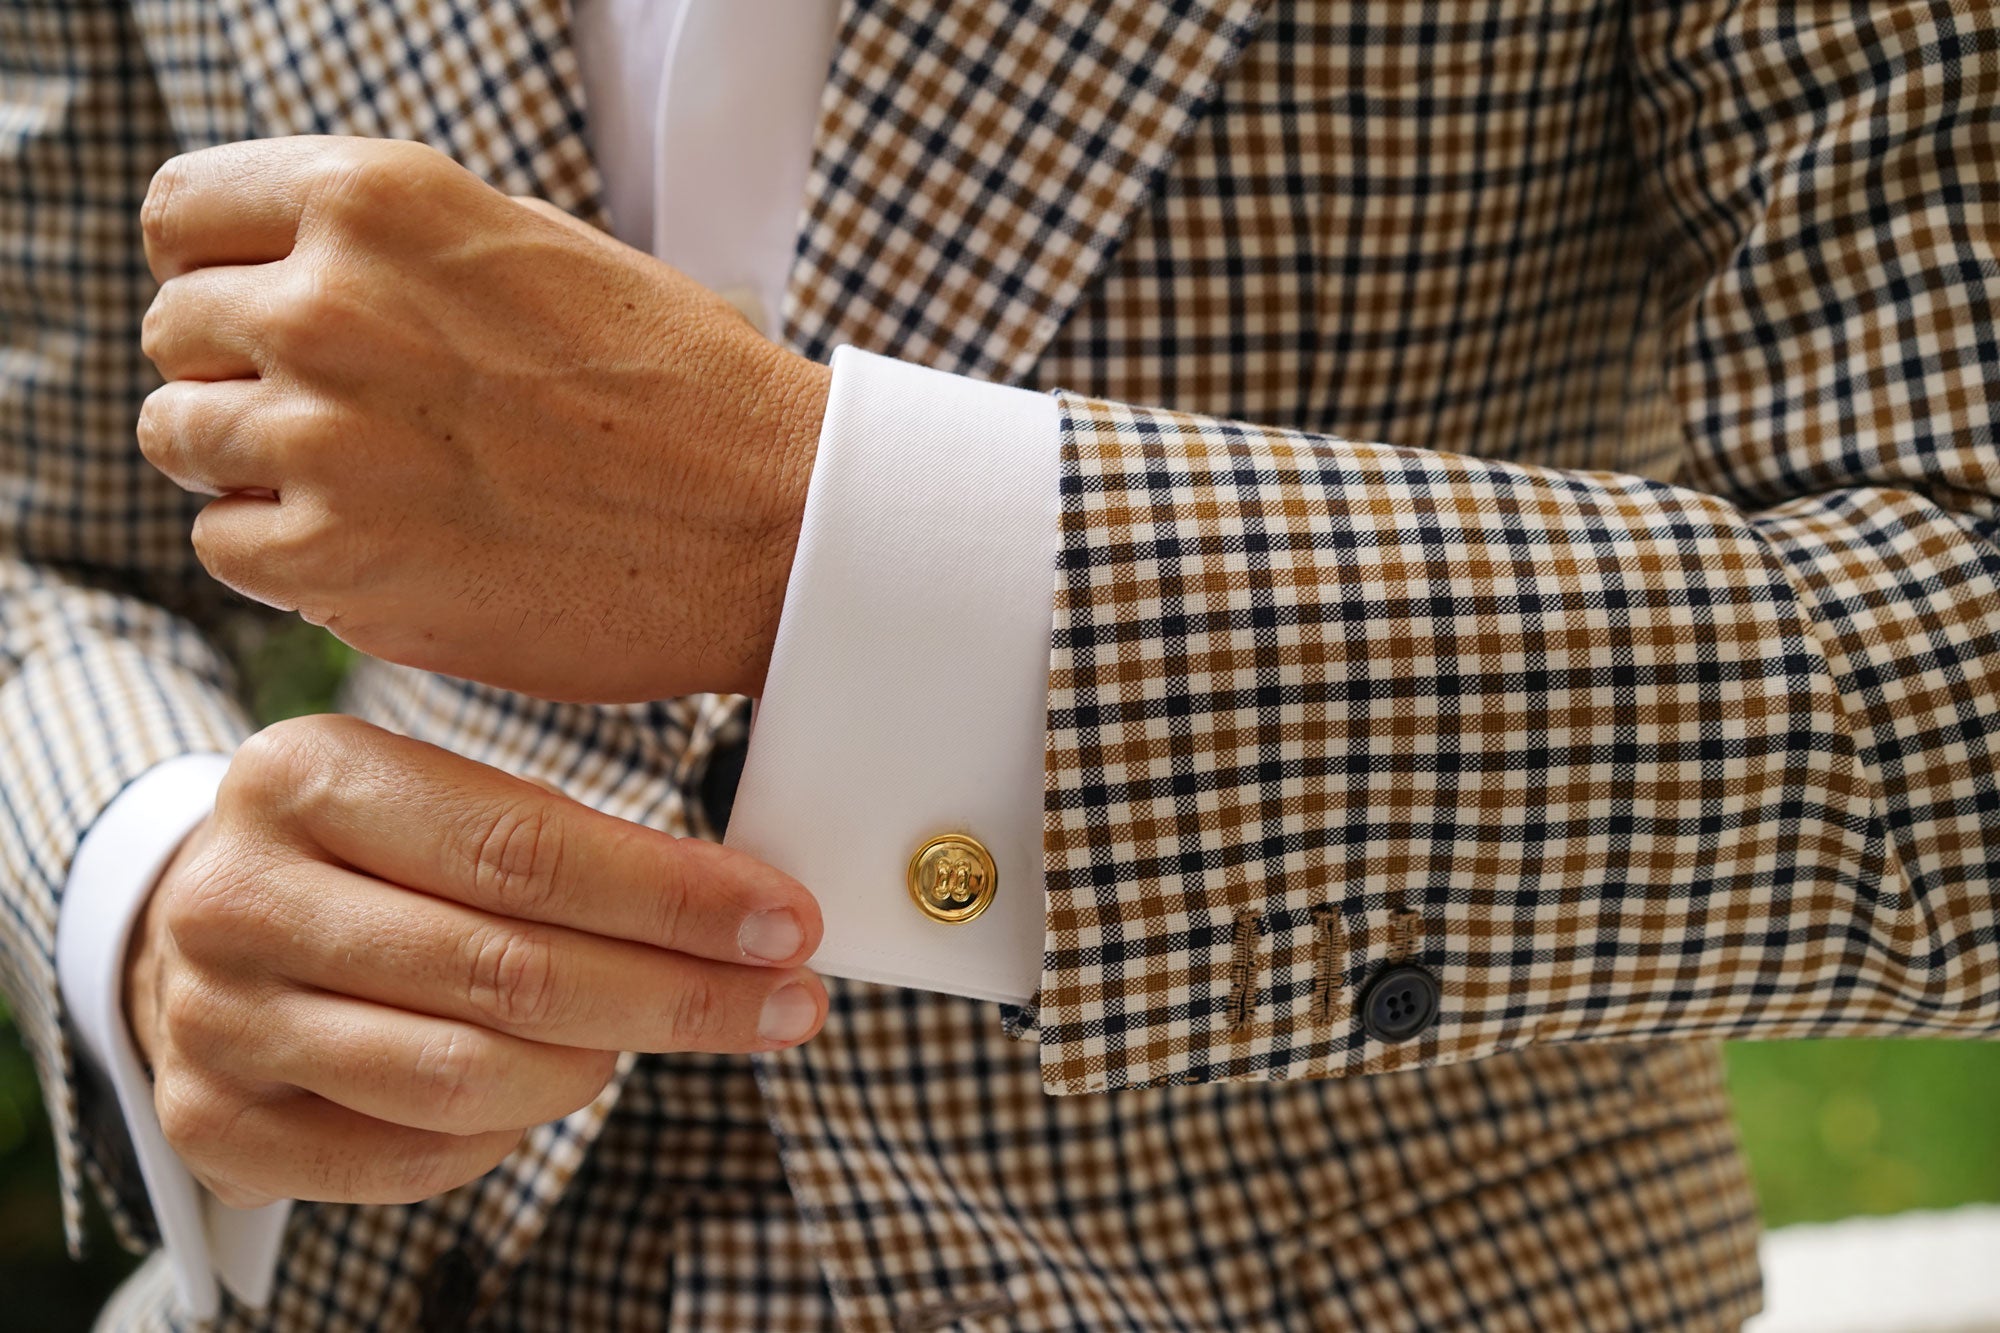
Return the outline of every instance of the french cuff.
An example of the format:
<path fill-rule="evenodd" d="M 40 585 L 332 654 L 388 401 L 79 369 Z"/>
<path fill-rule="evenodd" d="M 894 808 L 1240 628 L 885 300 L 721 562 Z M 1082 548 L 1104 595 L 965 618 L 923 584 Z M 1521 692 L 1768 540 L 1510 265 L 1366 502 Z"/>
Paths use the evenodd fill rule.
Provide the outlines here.
<path fill-rule="evenodd" d="M 1053 579 L 1058 545 L 1060 416 L 1053 397 L 928 369 L 844 347 L 833 356 L 833 380 L 765 691 L 758 707 L 726 842 L 793 875 L 819 898 L 826 932 L 811 965 L 827 974 L 1009 1003 L 1028 1001 L 1040 977 L 1044 935 L 1043 776 Z"/>
<path fill-rule="evenodd" d="M 125 1023 L 122 992 L 123 964 L 133 927 L 150 890 L 183 840 L 213 808 L 215 795 L 229 762 L 222 754 L 199 754 L 176 757 L 146 770 L 107 806 L 78 847 L 59 910 L 56 945 L 58 982 L 64 1004 L 81 1039 L 82 1055 L 108 1080 L 123 1116 L 182 1304 L 196 1319 L 210 1319 L 220 1310 L 218 1280 L 245 1304 L 260 1308 L 268 1297 L 289 1202 L 246 1211 L 225 1208 L 200 1187 L 165 1140 L 154 1107 L 151 1081 Z"/>

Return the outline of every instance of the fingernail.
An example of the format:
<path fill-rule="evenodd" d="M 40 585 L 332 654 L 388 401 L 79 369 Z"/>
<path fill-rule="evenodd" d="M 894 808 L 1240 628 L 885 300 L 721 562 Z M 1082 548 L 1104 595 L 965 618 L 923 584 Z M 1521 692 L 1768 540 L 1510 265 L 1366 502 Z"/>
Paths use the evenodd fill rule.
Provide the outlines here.
<path fill-rule="evenodd" d="M 765 1041 L 777 1043 L 795 1042 L 807 1036 L 817 1015 L 817 1003 L 804 984 L 793 983 L 772 994 L 765 1003 L 760 1016 L 759 1035 Z"/>
<path fill-rule="evenodd" d="M 778 909 L 760 912 L 746 918 L 739 929 L 738 946 L 746 956 L 770 962 L 783 962 L 792 958 L 803 943 L 803 931 L 795 915 L 787 910 Z"/>

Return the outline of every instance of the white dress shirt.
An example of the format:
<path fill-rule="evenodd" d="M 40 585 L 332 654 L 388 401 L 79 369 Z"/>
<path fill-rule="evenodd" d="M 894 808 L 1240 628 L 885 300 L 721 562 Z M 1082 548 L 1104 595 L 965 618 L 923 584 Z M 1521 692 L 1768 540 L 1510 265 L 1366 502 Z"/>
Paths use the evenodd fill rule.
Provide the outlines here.
<path fill-rule="evenodd" d="M 1058 502 L 1058 419 L 1052 399 L 840 349 L 795 561 L 728 840 L 799 877 L 821 900 L 826 940 L 812 963 L 822 972 L 998 1000 L 1026 1000 L 1040 972 L 1042 747 Z M 812 134 L 833 38 L 835 0 L 576 0 L 573 25 L 593 144 L 615 233 L 722 293 L 767 333 L 776 337 L 809 170 Z M 122 961 L 134 917 L 173 850 L 211 808 L 227 756 L 193 755 L 159 765 L 130 786 L 98 818 L 72 865 L 57 929 L 61 994 L 90 1058 L 107 1073 L 125 1115 L 184 1306 L 199 1318 L 218 1309 L 217 1280 L 253 1307 L 265 1303 L 289 1204 L 231 1211 L 201 1190 L 161 1137 L 147 1077 L 122 1021 Z M 923 918 L 905 892 L 905 867 L 916 846 L 938 832 L 971 832 L 993 852 L 1002 886 L 986 915 L 949 927 Z"/>

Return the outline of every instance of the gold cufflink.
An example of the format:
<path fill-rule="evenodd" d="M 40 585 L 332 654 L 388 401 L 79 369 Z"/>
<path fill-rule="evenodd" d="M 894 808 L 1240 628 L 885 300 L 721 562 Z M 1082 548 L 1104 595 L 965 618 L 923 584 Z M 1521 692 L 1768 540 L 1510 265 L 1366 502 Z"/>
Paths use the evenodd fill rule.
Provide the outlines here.
<path fill-rule="evenodd" d="M 973 920 L 986 910 L 997 892 L 997 869 L 989 852 L 978 840 L 963 834 L 943 834 L 924 843 L 912 857 L 907 875 L 910 895 L 925 915 L 936 921 L 955 925 Z"/>

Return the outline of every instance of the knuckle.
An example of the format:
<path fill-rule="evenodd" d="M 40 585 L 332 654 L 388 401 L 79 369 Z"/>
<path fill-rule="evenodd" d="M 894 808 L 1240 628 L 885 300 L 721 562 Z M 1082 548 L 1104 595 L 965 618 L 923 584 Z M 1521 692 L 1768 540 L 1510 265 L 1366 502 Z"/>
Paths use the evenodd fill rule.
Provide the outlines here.
<path fill-rule="evenodd" d="M 216 1006 L 214 997 L 196 986 L 181 981 L 164 987 L 159 1000 L 159 1019 L 175 1050 L 185 1053 L 198 1053 L 208 1044 L 206 1038 L 215 1026 Z"/>
<path fill-rule="evenodd" d="M 175 461 L 184 432 L 184 413 L 177 405 L 177 393 L 163 384 L 151 392 L 142 403 L 136 427 L 136 437 L 142 455 L 156 467 L 164 469 Z"/>
<path fill-rule="evenodd" d="M 166 935 L 182 953 L 199 953 L 198 947 L 217 915 L 214 910 L 218 895 L 204 885 L 192 884 L 184 880 L 172 885 L 162 885 L 156 891 L 159 920 Z M 173 996 L 164 996 L 162 1019 L 171 1025 L 173 1015 L 170 1002 Z"/>
<path fill-rule="evenodd" d="M 247 1055 L 253 1063 L 263 1063 L 261 1044 L 250 1031 L 263 1021 L 253 998 L 216 978 L 198 973 L 165 991 L 160 1000 L 160 1020 L 168 1048 L 188 1069 L 216 1071 L 239 1062 Z M 233 935 L 235 949 L 242 949 L 241 933 Z"/>
<path fill-rule="evenodd" d="M 536 1030 L 550 1027 L 561 1018 L 565 1005 L 551 947 L 533 933 L 504 927 L 490 927 L 473 933 L 469 954 L 468 996 L 476 1012 L 504 1028 Z"/>
<path fill-rule="evenodd" d="M 306 821 L 338 800 L 339 777 L 356 744 L 356 731 L 365 724 L 338 715 L 322 714 L 283 720 L 262 729 L 243 742 L 232 761 L 225 786 L 230 795 L 242 794 L 264 810 L 279 810 Z"/>
<path fill-rule="evenodd" d="M 405 181 L 424 174 L 456 169 L 456 164 L 449 155 L 426 142 L 410 139 L 379 139 L 370 143 L 378 167 L 395 179 Z"/>
<path fill-rule="evenodd" d="M 336 455 L 334 447 L 341 440 L 341 427 L 336 409 L 315 396 L 307 394 L 292 394 L 266 409 L 259 421 L 260 432 L 286 477 L 307 474 L 317 477 L 334 475 L 329 467 Z"/>
<path fill-rule="evenodd" d="M 361 228 L 383 217 L 383 210 L 405 197 L 413 176 L 443 155 L 424 145 L 406 141 L 376 140 L 346 144 L 326 154 L 319 164 L 314 185 L 319 205 L 347 229 Z"/>
<path fill-rule="evenodd" d="M 683 932 L 689 928 L 689 916 L 692 894 L 689 869 L 685 858 L 680 856 L 661 857 L 662 874 L 658 890 L 648 901 L 648 909 L 651 919 L 652 941 L 664 947 L 671 947 L 685 938 Z"/>
<path fill-rule="evenodd" d="M 190 1034 L 203 1025 L 202 1004 L 184 985 L 168 985 L 158 999 L 158 1017 L 161 1028 L 177 1052 L 185 1052 L 188 1047 Z"/>
<path fill-rule="evenodd" d="M 449 1124 L 464 1126 L 480 1124 L 490 1108 L 491 1094 L 481 1042 L 468 1030 L 455 1030 L 426 1040 L 417 1053 L 416 1072 L 422 1094 L 439 1117 Z"/>
<path fill-rule="evenodd" d="M 258 550 L 260 571 L 268 578 L 270 587 L 294 603 L 310 596 L 349 587 L 363 564 L 356 558 L 357 526 L 334 511 L 326 497 L 309 494 L 303 484 L 291 487 L 282 521 L 264 535 Z"/>
<path fill-rule="evenodd" d="M 152 178 L 140 209 L 140 223 L 144 240 L 157 251 L 170 250 L 177 237 L 178 226 L 174 201 L 185 179 L 187 168 L 185 155 L 170 158 L 157 169 Z"/>
<path fill-rule="evenodd" d="M 475 889 L 502 914 L 525 919 L 543 919 L 556 897 L 565 845 L 560 823 L 546 807 L 523 799 L 506 804 L 487 816 L 474 844 L 472 872 Z"/>
<path fill-rule="evenodd" d="M 263 915 L 256 907 L 257 895 L 245 876 L 234 871 L 232 862 L 209 851 L 190 860 L 173 882 L 158 887 L 161 926 L 178 951 L 195 960 L 219 951 L 225 956 L 241 950 L 245 931 L 255 926 Z M 187 986 L 178 986 L 163 998 L 163 1018 L 171 1028 L 175 1023 L 173 1005 L 207 999 L 189 994 Z"/>
<path fill-rule="evenodd" d="M 167 289 L 164 285 L 155 296 L 142 317 L 140 328 L 140 349 L 147 359 L 157 364 L 166 349 L 165 338 L 169 317 Z"/>
<path fill-rule="evenodd" d="M 298 262 L 296 279 L 273 294 L 264 317 L 265 338 L 272 351 L 285 360 L 296 360 L 313 349 L 338 339 L 353 329 L 361 303 L 335 261 Z"/>
<path fill-rule="evenodd" d="M 190 542 L 198 560 L 211 574 L 226 580 L 231 563 L 231 547 L 217 530 L 215 523 L 209 516 L 209 510 L 205 508 L 195 516 L 190 533 Z"/>
<path fill-rule="evenodd" d="M 415 218 L 433 221 L 464 217 L 464 187 L 478 179 L 447 154 L 425 143 L 403 140 L 373 140 L 345 147 L 324 160 L 315 183 L 315 206 L 341 234 L 385 245 L 395 244 L 391 220 Z"/>
<path fill-rule="evenodd" d="M 290 790 L 308 780 L 320 767 L 327 746 L 315 719 L 309 717 L 279 721 L 258 731 L 243 742 L 232 760 L 231 773 L 262 789 Z"/>
<path fill-rule="evenodd" d="M 161 1076 L 155 1087 L 155 1110 L 164 1137 L 177 1152 L 188 1157 L 203 1157 L 226 1137 L 226 1131 L 234 1118 L 217 1090 L 200 1079 L 168 1074 Z"/>
<path fill-rule="evenodd" d="M 726 1006 L 713 984 L 691 977 L 674 992 L 670 1008 L 672 1033 L 682 1043 L 701 1043 L 712 1039 L 719 1034 L 726 1016 Z"/>
<path fill-rule="evenodd" d="M 385 182 L 378 153 L 353 145 L 347 145 L 322 157 L 313 175 L 313 187 L 319 206 L 337 220 L 346 223 L 366 221 L 385 200 Z"/>

